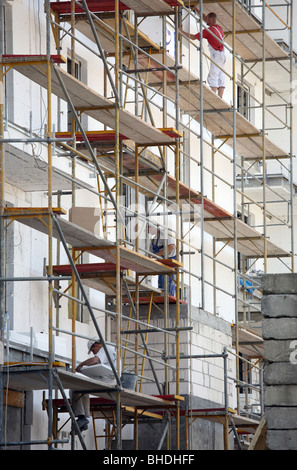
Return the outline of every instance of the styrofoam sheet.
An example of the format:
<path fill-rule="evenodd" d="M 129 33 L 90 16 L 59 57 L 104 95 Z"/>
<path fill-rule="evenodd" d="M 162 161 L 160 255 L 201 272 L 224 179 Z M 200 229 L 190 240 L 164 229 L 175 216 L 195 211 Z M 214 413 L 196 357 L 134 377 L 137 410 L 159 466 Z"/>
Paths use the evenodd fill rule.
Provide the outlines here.
<path fill-rule="evenodd" d="M 85 366 L 81 369 L 80 373 L 88 377 L 96 379 L 107 379 L 112 380 L 114 377 L 111 368 L 102 364 L 95 364 L 97 365 L 89 366 Z"/>

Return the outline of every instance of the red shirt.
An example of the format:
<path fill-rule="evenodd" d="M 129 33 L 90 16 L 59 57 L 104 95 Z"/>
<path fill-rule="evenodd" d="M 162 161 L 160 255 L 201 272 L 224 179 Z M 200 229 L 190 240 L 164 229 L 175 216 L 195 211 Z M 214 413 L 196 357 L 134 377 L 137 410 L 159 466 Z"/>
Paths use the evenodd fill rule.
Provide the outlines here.
<path fill-rule="evenodd" d="M 208 32 L 210 31 L 222 41 L 223 41 L 224 37 L 224 33 L 222 27 L 218 25 L 215 25 L 211 26 L 207 29 L 203 29 L 203 38 L 207 39 L 209 44 L 213 49 L 221 51 L 224 49 L 224 46 L 218 41 Z M 200 40 L 200 33 L 199 33 L 195 35 L 196 39 Z"/>

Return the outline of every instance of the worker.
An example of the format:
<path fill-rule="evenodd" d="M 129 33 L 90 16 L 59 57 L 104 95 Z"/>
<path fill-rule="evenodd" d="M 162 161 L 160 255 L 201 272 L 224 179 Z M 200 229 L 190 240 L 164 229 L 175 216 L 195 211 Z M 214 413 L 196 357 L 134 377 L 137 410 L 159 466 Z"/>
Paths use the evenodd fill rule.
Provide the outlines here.
<path fill-rule="evenodd" d="M 103 346 L 103 340 L 97 339 L 95 340 L 89 340 L 87 345 L 88 349 L 88 354 L 93 353 L 93 357 L 87 359 L 79 364 L 76 368 L 76 372 L 80 372 L 84 366 L 92 366 L 97 364 L 101 364 L 110 367 L 110 373 L 98 378 L 98 380 L 110 383 L 114 382 L 115 378 L 111 368 L 109 360 Z M 70 391 L 70 398 L 75 416 L 77 419 L 77 424 L 81 432 L 87 430 L 90 416 L 90 399 L 88 394 L 77 391 Z M 116 348 L 112 346 L 106 345 L 111 360 L 116 368 Z"/>
<path fill-rule="evenodd" d="M 222 98 L 225 90 L 225 74 L 222 70 L 226 61 L 225 51 L 223 44 L 216 39 L 211 33 L 213 33 L 222 43 L 224 39 L 224 33 L 222 27 L 216 24 L 217 19 L 217 15 L 213 12 L 206 15 L 203 14 L 203 21 L 207 24 L 208 28 L 203 30 L 203 38 L 207 39 L 210 52 L 211 61 L 209 73 L 207 78 L 210 88 Z M 179 30 L 185 35 L 190 37 L 191 40 L 200 40 L 200 33 L 196 34 L 190 34 L 184 31 L 180 28 Z M 193 9 L 200 17 L 200 11 L 195 7 Z"/>
<path fill-rule="evenodd" d="M 164 235 L 159 228 L 149 223 L 148 228 L 148 233 L 153 235 L 150 245 L 150 252 L 154 253 L 156 256 L 164 258 L 165 252 L 165 240 Z M 176 259 L 176 245 L 174 239 L 168 235 L 167 240 L 167 259 Z M 168 279 L 168 294 L 175 297 L 176 291 L 176 282 L 175 284 L 176 275 L 170 275 Z M 159 274 L 158 281 L 158 288 L 164 290 L 164 276 Z"/>

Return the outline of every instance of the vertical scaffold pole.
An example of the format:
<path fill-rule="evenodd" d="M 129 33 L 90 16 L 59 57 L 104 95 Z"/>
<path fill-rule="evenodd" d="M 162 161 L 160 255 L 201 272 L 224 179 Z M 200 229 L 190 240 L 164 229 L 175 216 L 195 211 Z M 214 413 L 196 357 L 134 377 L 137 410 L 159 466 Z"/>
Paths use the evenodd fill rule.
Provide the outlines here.
<path fill-rule="evenodd" d="M 137 143 L 135 146 L 135 180 L 136 184 L 135 191 L 135 202 L 136 214 L 134 235 L 135 237 L 135 251 L 139 253 L 139 219 L 138 215 L 139 211 L 139 185 L 138 187 L 139 179 L 139 147 Z M 136 71 L 138 68 L 138 38 L 139 40 L 138 31 L 138 17 L 136 13 L 134 13 L 134 41 L 136 46 L 134 54 L 134 61 Z M 139 277 L 137 273 L 135 275 L 135 316 L 138 322 L 139 318 Z M 134 361 L 135 373 L 138 377 L 138 354 L 139 342 L 138 333 L 135 336 L 134 349 L 135 347 L 135 356 Z M 136 79 L 134 83 L 135 91 L 135 115 L 138 116 L 139 114 L 139 85 Z M 138 421 L 135 414 L 134 426 L 134 430 L 138 435 Z M 139 440 L 135 439 L 135 450 L 137 449 L 138 441 Z M 139 391 L 140 382 L 139 384 L 138 382 L 136 390 Z M 138 323 L 136 323 L 135 328 L 138 329 Z"/>
<path fill-rule="evenodd" d="M 180 272 L 177 268 L 176 277 L 176 329 L 177 327 L 176 336 L 176 394 L 179 395 L 180 365 L 179 359 L 180 353 L 180 333 L 178 329 L 180 322 Z M 179 210 L 180 206 L 179 189 L 180 162 L 179 141 L 176 142 L 175 157 L 175 167 L 176 189 L 176 203 L 177 207 L 176 226 L 176 259 L 179 263 L 180 255 L 180 221 Z M 179 91 L 178 62 L 179 57 L 178 28 L 179 7 L 176 7 L 175 12 L 175 65 L 176 101 L 175 105 L 176 107 L 176 130 L 179 131 Z M 180 412 L 179 405 L 177 405 L 176 412 L 176 449 L 179 450 L 180 446 Z"/>
<path fill-rule="evenodd" d="M 163 70 L 163 81 L 163 128 L 167 128 L 167 113 L 168 111 L 166 95 L 167 97 L 167 71 Z M 167 27 L 167 20 L 166 16 L 162 16 L 162 42 L 163 58 L 163 62 L 167 67 L 166 43 Z M 167 148 L 165 145 L 163 149 L 164 161 L 165 179 L 163 187 L 163 192 L 165 200 L 164 203 L 164 212 L 167 213 L 167 204 L 166 200 L 167 196 Z M 166 329 L 168 326 L 168 312 L 169 308 L 168 295 L 164 295 L 164 328 Z M 165 394 L 169 394 L 169 379 L 168 368 L 165 364 L 165 371 L 164 369 L 165 378 L 164 382 L 165 382 L 164 390 Z M 164 352 L 167 357 L 169 353 L 168 335 L 164 332 Z M 168 294 L 168 276 L 164 276 L 164 293 Z M 163 222 L 165 227 L 168 227 L 168 216 L 167 214 L 163 216 Z M 165 248 L 164 255 L 167 259 L 168 252 L 166 243 Z"/>
<path fill-rule="evenodd" d="M 204 137 L 203 128 L 203 122 L 204 118 L 203 109 L 203 101 L 204 97 L 203 86 L 203 27 L 203 0 L 200 0 L 200 52 L 199 56 L 200 68 L 200 109 L 200 181 L 201 203 L 201 307 L 204 311 L 205 307 L 205 295 L 204 272 L 204 176 L 203 171 L 204 165 L 203 142 Z"/>
<path fill-rule="evenodd" d="M 216 264 L 216 242 L 214 237 L 213 239 L 213 276 L 213 312 L 215 316 L 217 312 L 217 296 L 216 283 L 217 279 Z M 214 203 L 216 201 L 215 182 L 215 162 L 214 141 L 214 137 L 212 134 L 211 141 L 212 146 L 211 149 L 211 154 L 212 176 L 212 199 Z"/>
<path fill-rule="evenodd" d="M 167 117 L 168 109 L 166 95 L 167 97 L 167 71 L 164 69 L 162 78 L 163 80 L 163 128 L 167 128 Z M 168 327 L 169 304 L 168 291 L 168 276 L 164 276 L 164 329 Z M 167 213 L 167 161 L 168 156 L 167 153 L 167 147 L 164 145 L 163 152 L 163 162 L 165 174 L 164 175 L 165 180 L 163 185 L 164 203 L 164 212 Z M 163 64 L 167 65 L 166 40 L 167 42 L 167 16 L 162 16 L 162 36 Z M 171 447 L 170 440 L 170 428 L 171 424 L 169 411 L 167 409 L 166 414 L 166 436 L 164 434 L 164 440 L 166 438 L 166 447 L 169 451 Z M 169 380 L 170 380 L 168 368 L 166 362 L 164 369 L 164 393 L 169 395 Z M 166 332 L 164 334 L 164 351 L 166 358 L 169 354 L 169 338 Z M 163 216 L 163 224 L 168 230 L 168 216 L 167 214 Z M 168 258 L 168 247 L 165 243 L 164 257 Z"/>
<path fill-rule="evenodd" d="M 136 214 L 135 235 L 136 239 L 135 240 L 135 251 L 139 253 L 139 232 L 140 234 L 139 225 L 139 219 L 138 215 L 139 211 L 139 188 L 140 187 L 136 186 L 135 191 L 135 200 Z M 136 320 L 139 321 L 139 277 L 136 272 L 135 279 L 135 308 Z M 139 148 L 137 143 L 135 146 L 135 181 L 137 185 L 139 182 Z M 138 375 L 138 344 L 139 346 L 138 338 L 138 334 L 135 334 L 135 374 Z M 138 322 L 135 327 L 138 329 Z"/>
<path fill-rule="evenodd" d="M 239 357 L 238 355 L 239 351 L 238 328 L 238 288 L 237 249 L 237 212 L 236 189 L 236 141 L 237 137 L 236 128 L 236 89 L 236 46 L 235 42 L 236 20 L 236 15 L 235 0 L 232 1 L 232 14 L 233 18 L 232 31 L 232 65 L 233 107 L 233 211 L 234 227 L 233 225 L 234 233 L 234 287 L 235 331 L 236 366 L 236 378 L 239 379 Z M 237 408 L 239 413 L 240 402 L 239 399 L 239 387 L 237 390 Z"/>
<path fill-rule="evenodd" d="M 52 449 L 51 441 L 52 437 L 53 403 L 53 376 L 52 372 L 53 362 L 53 285 L 52 281 L 49 281 L 48 294 L 48 315 L 49 337 L 49 377 L 48 416 L 48 436 L 49 442 L 48 449 Z M 52 136 L 52 126 L 51 103 L 51 64 L 50 49 L 51 45 L 50 38 L 51 31 L 50 26 L 50 4 L 49 0 L 46 0 L 45 6 L 46 8 L 46 38 L 47 76 L 47 134 L 50 139 Z M 48 208 L 50 215 L 52 212 L 52 145 L 50 141 L 48 145 Z M 53 224 L 52 217 L 48 217 L 48 275 L 52 277 L 53 271 L 53 257 L 52 248 Z"/>
<path fill-rule="evenodd" d="M 72 332 L 75 333 L 76 329 L 76 320 L 77 308 L 77 304 L 76 300 L 72 300 L 71 304 L 72 316 Z M 75 373 L 76 365 L 76 339 L 75 335 L 72 335 L 72 372 Z M 76 280 L 74 272 L 72 270 L 72 278 L 71 282 L 72 288 L 72 295 L 75 299 L 76 298 L 78 292 Z M 76 250 L 72 248 L 72 258 L 74 263 L 76 263 Z"/>
<path fill-rule="evenodd" d="M 71 63 L 71 75 L 75 78 L 75 7 L 76 5 L 74 0 L 71 0 Z M 71 163 L 72 165 L 72 176 L 73 180 L 72 185 L 72 207 L 76 206 L 76 195 L 75 182 L 74 182 L 76 175 L 76 156 L 73 154 Z M 76 327 L 77 306 L 77 302 L 73 299 L 71 303 L 72 311 L 72 332 L 75 333 Z M 72 371 L 75 372 L 76 364 L 76 336 L 72 334 Z M 72 144 L 73 148 L 76 148 L 76 136 L 75 138 L 76 123 L 75 118 L 73 114 L 71 114 L 71 124 Z M 74 273 L 72 271 L 72 295 L 75 299 L 77 295 L 77 286 Z M 75 257 L 76 253 L 74 249 L 72 253 L 74 261 L 75 263 Z"/>
<path fill-rule="evenodd" d="M 0 278 L 5 278 L 5 255 L 4 232 L 4 208 L 5 204 L 4 183 L 5 179 L 4 156 L 4 144 L 0 142 Z M 4 333 L 5 311 L 5 285 L 4 281 L 0 281 L 0 442 L 3 442 L 2 436 L 3 424 L 3 372 L 4 350 Z M 3 79 L 3 65 L 1 63 L 0 68 L 0 139 L 4 139 L 4 102 Z M 2 58 L 4 50 L 3 45 L 3 1 L 0 0 L 0 60 L 2 63 Z"/>
<path fill-rule="evenodd" d="M 294 205 L 293 197 L 294 193 L 293 176 L 293 157 L 294 159 L 293 150 L 293 121 L 294 123 L 293 114 L 293 77 L 293 64 L 294 66 L 293 57 L 293 20 L 294 17 L 293 12 L 293 0 L 291 0 L 290 7 L 290 32 L 289 30 L 290 38 L 290 87 L 290 207 L 291 229 L 291 270 L 293 274 L 295 271 L 294 245 L 295 247 L 294 238 Z"/>
<path fill-rule="evenodd" d="M 229 413 L 228 386 L 228 362 L 227 364 L 228 359 L 227 348 L 225 347 L 224 346 L 223 353 L 224 375 L 224 402 L 225 410 L 224 437 L 224 450 L 228 450 L 229 448 L 229 434 L 228 430 L 229 420 Z"/>
<path fill-rule="evenodd" d="M 267 271 L 267 235 L 266 206 L 267 203 L 266 198 L 267 175 L 266 158 L 266 152 L 265 131 L 266 103 L 265 84 L 266 80 L 265 53 L 265 27 L 266 19 L 265 21 L 266 11 L 266 3 L 267 2 L 263 1 L 262 10 L 262 151 L 263 173 L 263 214 L 264 248 L 264 273 L 268 272 Z"/>
<path fill-rule="evenodd" d="M 117 93 L 115 107 L 115 151 L 116 173 L 116 199 L 117 209 L 119 212 L 121 206 L 120 201 L 120 152 L 119 129 L 119 118 L 120 104 L 118 96 L 119 88 L 119 30 L 120 26 L 119 21 L 119 0 L 115 0 L 115 88 Z M 122 304 L 121 300 L 122 294 L 122 286 L 120 264 L 120 249 L 122 237 L 122 227 L 120 214 L 117 214 L 116 221 L 116 307 L 117 311 L 116 330 L 117 371 L 118 375 L 120 378 L 121 362 L 121 320 Z M 120 392 L 118 389 L 116 403 L 116 449 L 121 450 L 121 399 Z"/>

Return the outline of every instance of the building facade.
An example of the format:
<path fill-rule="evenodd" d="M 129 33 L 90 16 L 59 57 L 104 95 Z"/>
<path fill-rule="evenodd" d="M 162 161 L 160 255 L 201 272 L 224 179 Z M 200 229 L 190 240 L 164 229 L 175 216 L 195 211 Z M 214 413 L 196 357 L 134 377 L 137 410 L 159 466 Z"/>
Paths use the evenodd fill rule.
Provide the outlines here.
<path fill-rule="evenodd" d="M 137 419 L 121 408 L 123 428 L 96 408 L 89 430 L 82 435 L 88 449 L 133 446 L 138 449 L 170 445 L 165 433 L 171 428 L 171 448 L 232 448 L 249 444 L 263 413 L 262 374 L 261 274 L 294 271 L 295 240 L 294 221 L 295 185 L 294 150 L 296 146 L 294 132 L 296 73 L 294 49 L 293 2 L 270 2 L 269 6 L 256 1 L 204 2 L 163 1 L 147 2 L 97 2 L 1 1 L 1 139 L 0 143 L 1 197 L 1 369 L 4 391 L 1 442 L 23 441 L 18 447 L 45 448 L 52 418 L 56 444 L 69 449 L 71 424 L 54 401 L 65 397 L 51 374 L 56 362 L 69 373 L 87 356 L 86 339 L 101 336 L 118 349 L 117 370 L 136 374 L 139 409 L 145 412 L 145 396 L 160 411 L 161 401 L 154 403 L 152 396 L 164 397 L 164 411 Z M 210 89 L 207 79 L 212 63 L 207 41 L 191 40 L 179 27 L 194 35 L 207 25 L 190 7 L 195 6 L 205 15 L 213 11 L 224 30 L 226 88 L 222 99 Z M 163 255 L 153 257 L 148 230 L 149 222 L 159 228 L 165 241 Z M 39 363 L 50 372 L 45 386 L 25 379 L 30 367 L 40 375 Z M 145 442 L 146 430 L 151 421 L 157 430 L 152 442 Z M 168 235 L 176 246 L 176 259 L 170 259 Z M 18 406 L 13 405 L 12 391 L 18 391 Z M 62 372 L 65 393 L 71 388 Z M 127 393 L 123 406 L 133 406 Z M 61 419 L 56 433 L 55 412 Z M 106 398 L 99 386 L 96 397 Z M 113 395 L 114 405 L 119 411 L 119 404 Z M 163 288 L 157 281 L 163 276 Z"/>

